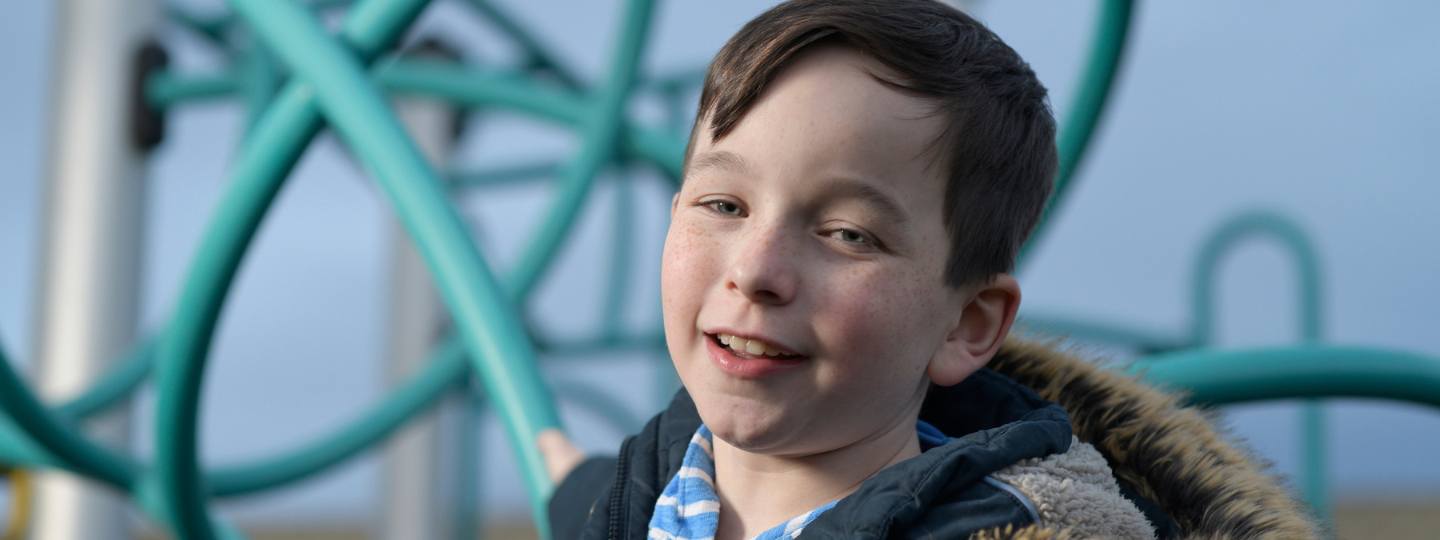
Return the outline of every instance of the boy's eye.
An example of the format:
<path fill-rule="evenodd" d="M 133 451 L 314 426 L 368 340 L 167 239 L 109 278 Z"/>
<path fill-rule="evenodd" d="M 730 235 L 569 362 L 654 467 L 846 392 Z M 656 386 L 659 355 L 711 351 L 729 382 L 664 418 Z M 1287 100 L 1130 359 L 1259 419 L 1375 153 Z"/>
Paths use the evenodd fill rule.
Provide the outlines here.
<path fill-rule="evenodd" d="M 724 200 L 710 200 L 701 202 L 700 204 L 709 208 L 714 211 L 725 215 L 736 216 L 742 216 L 743 212 L 739 205 L 730 201 Z"/>
<path fill-rule="evenodd" d="M 851 229 L 836 229 L 829 232 L 828 236 L 846 243 L 867 246 L 874 243 L 868 236 L 858 231 Z"/>

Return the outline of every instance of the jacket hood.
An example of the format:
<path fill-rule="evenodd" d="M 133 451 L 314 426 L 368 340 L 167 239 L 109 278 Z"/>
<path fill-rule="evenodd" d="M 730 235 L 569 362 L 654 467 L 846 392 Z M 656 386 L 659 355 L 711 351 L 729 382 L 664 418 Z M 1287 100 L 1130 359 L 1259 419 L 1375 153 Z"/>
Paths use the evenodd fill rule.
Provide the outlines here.
<path fill-rule="evenodd" d="M 1075 437 L 1098 448 L 1119 480 L 1156 505 L 1176 523 L 1179 538 L 1318 538 L 1318 530 L 1306 511 L 1253 457 L 1228 441 L 1200 409 L 1180 405 L 1179 397 L 1148 386 L 1123 373 L 1107 369 L 1046 344 L 1011 339 L 990 363 L 989 368 L 1034 390 L 1040 397 L 1057 403 L 1068 412 Z M 1064 532 L 1031 530 L 1010 535 L 998 534 L 992 537 L 1051 538 Z"/>
<path fill-rule="evenodd" d="M 1302 508 L 1255 460 L 1225 439 L 1200 410 L 1182 406 L 1178 398 L 1048 344 L 1010 340 L 986 368 L 952 388 L 932 388 L 920 416 L 952 437 L 951 442 L 883 471 L 860 486 L 865 496 L 853 497 L 820 516 L 805 529 L 806 537 L 1038 539 L 1122 536 L 1083 523 L 1087 519 L 1114 526 L 1113 514 L 1092 512 L 1107 500 L 1072 479 L 1118 482 L 1119 493 L 1142 509 L 1163 538 L 1318 538 L 1318 530 Z M 666 410 L 623 444 L 618 458 L 591 458 L 567 477 L 551 500 L 552 530 L 566 538 L 643 538 L 658 493 L 677 469 L 700 419 L 688 395 L 681 390 Z M 1027 510 L 999 486 L 1008 481 L 1035 504 Z"/>
<path fill-rule="evenodd" d="M 885 469 L 863 482 L 858 489 L 804 529 L 818 538 L 896 538 L 896 531 L 923 531 L 931 538 L 954 538 L 966 536 L 968 532 L 994 527 L 993 523 L 1026 522 L 1031 518 L 999 511 L 997 501 L 1010 501 L 1013 495 L 1001 492 L 979 497 L 975 491 L 993 491 L 992 487 L 982 485 L 991 475 L 1018 462 L 1066 453 L 1070 449 L 1073 436 L 1066 413 L 1058 406 L 1039 397 L 1031 390 L 991 370 L 980 370 L 953 387 L 930 387 L 919 417 L 951 437 L 949 442 Z"/>

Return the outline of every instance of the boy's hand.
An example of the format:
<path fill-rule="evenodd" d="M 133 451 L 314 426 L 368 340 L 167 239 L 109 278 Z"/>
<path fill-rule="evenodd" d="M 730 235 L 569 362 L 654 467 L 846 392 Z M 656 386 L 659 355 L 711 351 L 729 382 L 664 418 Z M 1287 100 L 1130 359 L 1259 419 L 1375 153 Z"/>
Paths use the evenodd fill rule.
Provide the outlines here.
<path fill-rule="evenodd" d="M 562 431 L 553 428 L 541 432 L 537 437 L 536 444 L 544 460 L 550 477 L 554 483 L 558 484 L 585 458 L 584 453 L 574 445 Z"/>

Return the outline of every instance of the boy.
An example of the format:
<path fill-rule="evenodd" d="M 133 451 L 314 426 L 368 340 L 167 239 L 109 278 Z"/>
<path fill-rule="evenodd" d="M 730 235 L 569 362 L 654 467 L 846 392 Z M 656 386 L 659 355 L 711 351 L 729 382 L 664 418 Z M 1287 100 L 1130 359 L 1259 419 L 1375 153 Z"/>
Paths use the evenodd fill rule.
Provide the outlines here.
<path fill-rule="evenodd" d="M 1150 538 L 1174 525 L 1140 494 L 1123 495 L 1103 456 L 1075 438 L 1066 410 L 985 366 L 1001 351 L 1021 300 L 1019 285 L 1009 273 L 1023 241 L 1040 216 L 1056 169 L 1055 128 L 1044 90 L 1024 60 L 982 25 L 946 5 L 925 0 L 800 0 L 779 5 L 750 22 L 720 50 L 707 75 L 664 250 L 661 288 L 667 346 L 685 388 L 668 409 L 623 445 L 618 459 L 592 459 L 577 467 L 579 455 L 558 432 L 542 435 L 541 446 L 559 486 L 550 506 L 556 538 L 822 538 L 885 537 L 950 538 L 1010 534 L 1026 524 L 1086 537 Z M 1153 509 L 1149 520 L 1134 503 Z"/>

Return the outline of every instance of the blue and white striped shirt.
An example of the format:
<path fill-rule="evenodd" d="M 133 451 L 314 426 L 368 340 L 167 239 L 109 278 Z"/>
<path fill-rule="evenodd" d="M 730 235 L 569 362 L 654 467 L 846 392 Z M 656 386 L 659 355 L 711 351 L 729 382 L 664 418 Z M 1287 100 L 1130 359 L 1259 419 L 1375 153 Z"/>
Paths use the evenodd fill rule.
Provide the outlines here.
<path fill-rule="evenodd" d="M 702 424 L 692 438 L 682 461 L 681 470 L 669 481 L 657 502 L 649 527 L 648 539 L 653 540 L 713 539 L 717 531 L 720 502 L 714 487 L 714 466 L 712 446 L 713 435 Z M 799 536 L 803 529 L 822 513 L 836 505 L 838 499 L 800 515 L 757 535 L 753 540 L 790 540 Z"/>

